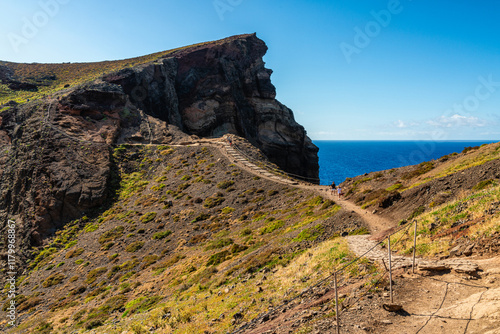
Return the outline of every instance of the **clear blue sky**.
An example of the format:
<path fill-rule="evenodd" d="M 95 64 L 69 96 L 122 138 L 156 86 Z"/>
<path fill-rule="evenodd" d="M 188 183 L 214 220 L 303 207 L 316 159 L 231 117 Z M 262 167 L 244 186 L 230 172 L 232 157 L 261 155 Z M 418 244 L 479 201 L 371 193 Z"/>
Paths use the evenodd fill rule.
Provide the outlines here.
<path fill-rule="evenodd" d="M 270 46 L 265 59 L 268 67 L 274 70 L 272 80 L 277 89 L 279 100 L 294 110 L 297 121 L 304 125 L 312 139 L 399 140 L 403 139 L 500 140 L 500 38 L 499 1 L 423 0 L 380 1 L 344 0 L 299 1 L 295 0 L 145 0 L 141 1 L 115 0 L 32 0 L 14 1 L 0 0 L 0 60 L 20 62 L 65 62 L 110 60 L 127 58 L 238 34 L 254 32 Z"/>

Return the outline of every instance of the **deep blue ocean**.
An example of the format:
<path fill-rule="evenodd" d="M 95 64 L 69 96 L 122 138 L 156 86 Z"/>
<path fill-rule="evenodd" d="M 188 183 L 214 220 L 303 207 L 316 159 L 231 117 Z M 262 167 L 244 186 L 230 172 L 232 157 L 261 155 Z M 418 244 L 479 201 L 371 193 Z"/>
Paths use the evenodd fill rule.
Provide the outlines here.
<path fill-rule="evenodd" d="M 320 179 L 321 185 L 330 185 L 334 180 L 337 185 L 342 182 L 348 177 L 353 177 L 369 172 L 378 171 L 411 165 L 418 164 L 425 161 L 433 160 L 454 152 L 460 153 L 465 147 L 476 146 L 486 143 L 492 143 L 497 141 L 376 141 L 313 141 L 319 148 Z"/>

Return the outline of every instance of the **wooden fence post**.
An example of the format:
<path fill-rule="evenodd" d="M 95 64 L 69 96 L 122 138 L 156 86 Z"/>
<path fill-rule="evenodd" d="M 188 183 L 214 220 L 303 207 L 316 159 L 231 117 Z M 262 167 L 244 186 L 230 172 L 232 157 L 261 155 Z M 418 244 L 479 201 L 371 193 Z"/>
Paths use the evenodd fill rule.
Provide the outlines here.
<path fill-rule="evenodd" d="M 340 334 L 340 329 L 339 310 L 339 302 L 338 297 L 337 278 L 337 272 L 335 272 L 334 277 L 335 299 L 336 297 L 336 314 L 337 330 L 337 334 Z"/>
<path fill-rule="evenodd" d="M 414 275 L 415 273 L 415 266 L 416 248 L 417 230 L 417 222 L 415 219 L 414 234 L 414 239 L 413 256 L 413 260 L 412 271 Z"/>
<path fill-rule="evenodd" d="M 388 246 L 389 264 L 389 272 L 390 290 L 390 296 L 391 304 L 393 304 L 393 298 L 392 279 L 392 267 L 391 252 L 391 248 L 390 235 L 388 238 Z"/>

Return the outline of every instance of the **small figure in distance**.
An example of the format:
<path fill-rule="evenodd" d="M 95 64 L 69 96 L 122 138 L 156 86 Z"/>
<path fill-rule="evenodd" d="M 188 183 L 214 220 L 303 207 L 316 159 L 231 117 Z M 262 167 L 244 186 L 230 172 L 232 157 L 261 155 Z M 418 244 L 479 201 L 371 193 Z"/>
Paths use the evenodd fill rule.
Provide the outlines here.
<path fill-rule="evenodd" d="M 227 139 L 230 146 L 232 146 L 232 140 L 230 136 L 227 136 Z"/>
<path fill-rule="evenodd" d="M 336 186 L 335 182 L 332 182 L 331 186 L 330 184 L 331 190 L 331 191 L 333 194 L 336 188 Z"/>
<path fill-rule="evenodd" d="M 341 198 L 343 194 L 342 195 L 342 190 L 340 186 L 337 188 L 337 189 L 339 200 Z"/>

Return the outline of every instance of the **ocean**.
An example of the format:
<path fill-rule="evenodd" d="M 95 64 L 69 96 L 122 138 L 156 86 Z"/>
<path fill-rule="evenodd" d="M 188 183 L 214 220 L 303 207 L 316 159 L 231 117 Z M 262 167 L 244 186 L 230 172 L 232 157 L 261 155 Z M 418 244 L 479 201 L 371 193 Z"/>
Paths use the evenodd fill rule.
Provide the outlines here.
<path fill-rule="evenodd" d="M 348 177 L 354 177 L 365 173 L 384 170 L 411 165 L 418 164 L 425 161 L 433 160 L 454 152 L 460 153 L 466 147 L 470 147 L 479 146 L 486 143 L 493 143 L 497 141 L 313 141 L 319 147 L 320 183 L 323 185 L 330 185 L 334 180 L 337 185 L 342 182 Z"/>

